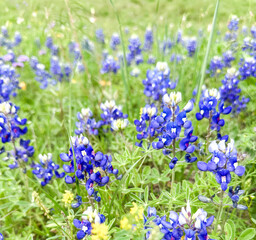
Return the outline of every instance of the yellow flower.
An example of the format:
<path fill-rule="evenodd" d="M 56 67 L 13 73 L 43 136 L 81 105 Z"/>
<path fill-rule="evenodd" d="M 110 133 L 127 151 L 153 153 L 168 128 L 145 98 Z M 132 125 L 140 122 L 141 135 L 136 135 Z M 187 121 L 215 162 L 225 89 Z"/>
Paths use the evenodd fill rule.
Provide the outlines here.
<path fill-rule="evenodd" d="M 134 207 L 130 209 L 130 213 L 133 215 L 135 215 L 137 213 L 138 209 L 138 205 L 137 204 L 133 202 L 134 203 L 132 203 Z"/>
<path fill-rule="evenodd" d="M 73 80 L 72 78 L 71 83 L 76 84 L 77 81 L 74 79 Z"/>
<path fill-rule="evenodd" d="M 92 226 L 92 231 L 91 231 L 92 233 L 91 240 L 107 240 L 108 238 L 108 227 L 104 222 L 103 224 L 97 223 L 93 223 Z"/>
<path fill-rule="evenodd" d="M 138 221 L 143 219 L 143 214 L 144 210 L 142 206 L 138 207 L 138 206 L 137 204 L 133 202 L 133 205 L 134 207 L 130 209 L 130 213 L 135 216 L 135 220 Z"/>
<path fill-rule="evenodd" d="M 25 82 L 21 82 L 20 81 L 19 86 L 22 90 L 26 90 L 26 83 Z"/>
<path fill-rule="evenodd" d="M 68 204 L 72 204 L 71 203 L 74 199 L 74 194 L 71 192 L 67 190 L 65 190 L 65 193 L 63 195 L 63 199 L 61 200 L 65 203 L 66 207 Z"/>
<path fill-rule="evenodd" d="M 143 108 L 140 108 L 140 116 L 142 116 L 143 112 Z"/>
<path fill-rule="evenodd" d="M 111 82 L 109 81 L 102 80 L 99 82 L 101 86 L 110 86 L 111 84 Z"/>
<path fill-rule="evenodd" d="M 132 226 L 129 222 L 129 221 L 125 216 L 120 222 L 120 228 L 125 230 L 129 230 L 133 227 Z"/>

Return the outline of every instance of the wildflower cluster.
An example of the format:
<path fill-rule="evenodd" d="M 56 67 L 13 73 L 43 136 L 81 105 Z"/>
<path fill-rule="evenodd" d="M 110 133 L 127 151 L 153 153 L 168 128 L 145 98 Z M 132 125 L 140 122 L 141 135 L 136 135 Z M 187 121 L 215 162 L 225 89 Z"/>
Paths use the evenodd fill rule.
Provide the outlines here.
<path fill-rule="evenodd" d="M 66 173 L 68 173 L 65 178 L 65 182 L 68 184 L 73 184 L 78 178 L 79 184 L 84 184 L 89 196 L 93 196 L 94 199 L 99 202 L 101 199 L 96 190 L 95 192 L 95 187 L 103 187 L 110 181 L 109 174 L 114 174 L 117 179 L 121 179 L 122 175 L 118 176 L 119 171 L 113 168 L 112 163 L 111 165 L 112 157 L 109 155 L 105 155 L 99 151 L 95 153 L 87 138 L 81 135 L 78 137 L 72 137 L 71 142 L 72 146 L 71 146 L 68 154 L 62 152 L 60 155 L 61 160 L 65 162 L 70 162 L 70 165 L 63 165 L 63 168 Z"/>
<path fill-rule="evenodd" d="M 9 65 L 4 63 L 5 62 L 0 61 L 0 103 L 2 102 L 9 101 L 11 96 L 16 96 L 16 90 L 19 89 L 19 82 L 18 78 L 19 76 L 16 72 L 14 68 Z"/>
<path fill-rule="evenodd" d="M 73 61 L 72 65 L 72 69 L 76 69 L 79 73 L 81 73 L 85 71 L 85 67 L 82 62 L 82 53 L 80 51 L 79 44 L 75 42 L 71 42 L 70 44 L 69 42 L 69 51 L 72 62 Z M 70 65 L 67 65 L 66 63 L 66 67 Z"/>
<path fill-rule="evenodd" d="M 118 45 L 120 45 L 121 41 L 118 33 L 113 33 L 112 37 L 111 38 L 110 45 L 113 50 L 116 50 Z"/>
<path fill-rule="evenodd" d="M 158 226 L 160 230 L 164 235 L 162 239 L 172 239 L 177 240 L 185 237 L 185 239 L 209 239 L 207 228 L 211 226 L 214 220 L 214 216 L 207 218 L 207 212 L 200 208 L 192 215 L 191 209 L 189 200 L 186 208 L 182 207 L 181 211 L 179 214 L 173 211 L 170 211 L 169 216 L 169 221 L 166 215 L 162 217 L 158 216 L 154 207 L 149 207 L 147 213 L 148 213 L 144 220 L 145 229 L 148 229 L 146 236 L 147 239 L 153 239 L 151 235 L 155 233 L 153 231 L 154 229 L 148 224 L 152 223 L 146 218 L 155 217 L 152 221 L 153 225 Z"/>
<path fill-rule="evenodd" d="M 165 62 L 158 62 L 155 69 L 153 70 L 147 70 L 146 80 L 145 78 L 143 81 L 144 89 L 144 93 L 150 100 L 148 101 L 162 101 L 162 97 L 166 94 L 168 89 L 174 89 L 176 86 L 176 82 L 171 82 L 170 77 L 170 70 L 167 63 Z"/>
<path fill-rule="evenodd" d="M 114 100 L 110 100 L 112 101 L 106 101 L 105 103 L 101 103 L 100 107 L 102 111 L 101 115 L 101 119 L 97 122 L 93 117 L 93 115 L 92 111 L 88 108 L 82 108 L 81 113 L 79 112 L 77 113 L 77 117 L 79 121 L 80 122 L 76 122 L 77 130 L 76 128 L 75 133 L 78 135 L 84 133 L 86 133 L 90 135 L 98 135 L 99 131 L 99 129 L 105 127 L 103 130 L 105 131 L 111 128 L 112 131 L 118 131 L 123 130 L 127 127 L 129 123 L 127 119 L 128 115 L 123 113 L 122 111 L 122 107 L 121 106 L 117 106 Z"/>
<path fill-rule="evenodd" d="M 74 219 L 73 223 L 76 228 L 81 230 L 77 231 L 77 235 L 76 235 L 78 239 L 83 239 L 85 236 L 90 235 L 92 240 L 104 240 L 108 239 L 108 229 L 104 222 L 105 222 L 105 216 L 102 214 L 98 213 L 96 209 L 94 209 L 90 206 L 91 207 L 88 207 L 86 211 L 83 212 L 82 216 L 82 220 Z"/>
<path fill-rule="evenodd" d="M 170 95 L 166 94 L 163 97 L 163 102 L 164 106 L 162 112 L 157 116 L 157 108 L 153 105 L 147 105 L 143 110 L 140 120 L 135 120 L 136 129 L 139 133 L 137 134 L 137 138 L 141 142 L 136 146 L 142 147 L 143 139 L 149 139 L 149 143 L 148 148 L 149 148 L 151 144 L 154 149 L 163 149 L 163 154 L 168 155 L 172 152 L 173 156 L 169 165 L 170 168 L 173 169 L 178 160 L 175 154 L 179 151 L 186 151 L 185 160 L 188 162 L 193 162 L 198 159 L 195 157 L 191 157 L 190 153 L 193 153 L 196 147 L 192 144 L 197 140 L 197 136 L 193 136 L 193 129 L 192 122 L 187 119 L 187 113 L 191 112 L 194 104 L 191 99 L 181 111 L 178 104 L 182 101 L 181 93 L 179 91 L 178 93 L 172 92 Z M 184 137 L 181 136 L 181 129 L 184 128 Z M 179 141 L 179 146 L 177 149 L 176 144 Z"/>
<path fill-rule="evenodd" d="M 114 56 L 108 55 L 102 62 L 101 74 L 103 74 L 107 73 L 112 72 L 116 74 L 118 70 L 120 67 L 120 66 L 117 61 L 116 62 L 114 58 L 112 57 Z"/>
<path fill-rule="evenodd" d="M 8 29 L 4 26 L 1 27 L 1 32 L 2 34 L 0 36 L 0 46 L 5 48 L 7 49 L 11 49 L 19 45 L 22 41 L 22 37 L 20 33 L 19 32 L 15 32 L 14 37 L 13 41 L 12 39 L 11 41 L 8 31 Z"/>
<path fill-rule="evenodd" d="M 226 147 L 226 142 L 227 140 L 216 141 L 212 141 L 209 146 L 209 151 L 211 154 L 211 158 L 209 162 L 208 160 L 208 163 L 200 161 L 197 164 L 199 170 L 204 171 L 209 171 L 215 174 L 216 180 L 221 186 L 222 191 L 226 191 L 228 187 L 228 185 L 231 181 L 231 172 L 234 172 L 236 175 L 241 176 L 245 173 L 245 167 L 243 166 L 238 166 L 237 150 L 234 146 L 234 141 L 232 138 Z"/>
<path fill-rule="evenodd" d="M 95 33 L 96 39 L 97 41 L 103 45 L 105 44 L 105 37 L 102 29 L 97 29 Z"/>
<path fill-rule="evenodd" d="M 57 82 L 47 70 L 45 70 L 45 65 L 39 62 L 37 58 L 35 57 L 31 57 L 30 61 L 30 65 L 32 69 L 33 69 L 36 76 L 35 79 L 41 84 L 40 87 L 40 88 L 45 89 L 49 84 L 54 85 L 58 84 L 57 83 Z"/>
<path fill-rule="evenodd" d="M 239 80 L 239 72 L 234 68 L 229 68 L 225 77 L 222 81 L 222 85 L 219 90 L 221 99 L 225 101 L 224 102 L 232 107 L 232 113 L 235 114 L 239 113 L 245 109 L 248 102 L 249 102 L 249 98 L 246 98 L 240 95 L 241 94 L 241 90 L 238 85 L 240 81 Z"/>
<path fill-rule="evenodd" d="M 28 119 L 19 119 L 18 112 L 19 108 L 13 104 L 9 102 L 0 103 L 0 136 L 3 144 L 11 142 L 12 146 L 12 150 L 6 152 L 7 156 L 5 159 L 8 160 L 12 160 L 13 164 L 8 165 L 11 169 L 19 167 L 25 168 L 25 163 L 27 163 L 29 158 L 33 156 L 34 150 L 33 146 L 29 146 L 30 140 L 24 140 L 19 137 L 27 133 L 27 127 L 20 128 L 25 125 Z M 18 139 L 20 139 L 19 144 L 19 148 L 16 144 Z M 1 153 L 6 151 L 3 147 Z"/>
<path fill-rule="evenodd" d="M 241 80 L 244 80 L 250 77 L 256 77 L 256 59 L 253 57 L 246 57 L 241 59 L 240 64 L 239 72 L 240 74 Z"/>
<path fill-rule="evenodd" d="M 226 32 L 225 37 L 225 39 L 223 40 L 234 42 L 237 40 L 237 31 L 239 28 L 239 18 L 237 16 L 233 15 L 228 23 L 228 28 L 229 32 Z"/>
<path fill-rule="evenodd" d="M 225 124 L 225 120 L 220 118 L 221 114 L 227 115 L 228 114 L 232 111 L 232 107 L 230 106 L 224 107 L 224 100 L 220 99 L 220 94 L 217 89 L 211 89 L 209 90 L 205 88 L 202 93 L 201 99 L 199 102 L 199 111 L 196 115 L 196 119 L 199 121 L 205 118 L 209 119 L 209 126 L 211 130 L 216 130 L 218 134 L 218 137 L 221 138 L 220 132 L 221 126 L 222 128 Z M 218 108 L 217 110 L 217 106 L 218 104 Z"/>
<path fill-rule="evenodd" d="M 48 155 L 44 154 L 45 155 L 40 154 L 39 157 L 40 163 L 34 164 L 33 163 L 33 168 L 32 172 L 37 178 L 42 179 L 41 184 L 43 186 L 44 186 L 49 183 L 52 179 L 55 174 L 56 179 L 57 178 L 62 178 L 66 175 L 65 174 L 64 172 L 60 173 L 58 172 L 59 166 L 59 165 L 54 163 L 52 160 L 52 154 L 50 153 L 46 154 Z"/>
<path fill-rule="evenodd" d="M 185 45 L 187 49 L 188 55 L 189 57 L 193 57 L 195 54 L 197 46 L 197 39 L 194 37 L 193 37 L 186 39 L 185 44 Z"/>
<path fill-rule="evenodd" d="M 127 59 L 127 63 L 130 65 L 134 59 L 136 61 L 136 65 L 137 64 L 141 63 L 141 59 L 143 62 L 143 57 L 141 55 L 141 50 L 142 52 L 141 46 L 141 42 L 138 36 L 133 34 L 129 40 L 129 44 L 128 46 L 129 52 L 126 57 Z"/>
<path fill-rule="evenodd" d="M 154 40 L 153 33 L 152 29 L 149 27 L 148 29 L 147 27 L 144 37 L 144 45 L 143 49 L 146 51 L 151 51 Z"/>

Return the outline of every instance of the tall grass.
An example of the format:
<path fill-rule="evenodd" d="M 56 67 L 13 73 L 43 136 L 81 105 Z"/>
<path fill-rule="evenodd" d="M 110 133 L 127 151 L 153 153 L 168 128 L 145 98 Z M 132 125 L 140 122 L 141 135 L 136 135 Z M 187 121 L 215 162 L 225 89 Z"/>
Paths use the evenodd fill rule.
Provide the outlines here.
<path fill-rule="evenodd" d="M 201 69 L 201 75 L 199 83 L 197 90 L 197 94 L 196 105 L 199 103 L 202 90 L 202 88 L 204 81 L 206 70 L 207 63 L 212 43 L 215 27 L 216 24 L 220 0 L 217 0 L 216 5 L 212 22 L 211 31 L 209 36 L 208 41 L 207 47 L 204 59 Z"/>

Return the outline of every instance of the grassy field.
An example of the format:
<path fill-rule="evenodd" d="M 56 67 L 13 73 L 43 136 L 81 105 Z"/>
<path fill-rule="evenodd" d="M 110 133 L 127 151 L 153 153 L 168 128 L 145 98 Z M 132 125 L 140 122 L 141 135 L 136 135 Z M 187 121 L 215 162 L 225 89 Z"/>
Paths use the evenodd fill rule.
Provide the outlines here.
<path fill-rule="evenodd" d="M 108 0 L 91 0 L 87 1 L 69 0 L 19 0 L 1 0 L 0 5 L 0 24 L 6 26 L 11 37 L 17 30 L 21 33 L 23 41 L 15 50 L 15 55 L 37 56 L 46 67 L 50 67 L 50 54 L 40 56 L 34 40 L 39 39 L 43 45 L 48 35 L 53 37 L 54 43 L 60 47 L 60 60 L 69 62 L 68 45 L 71 41 L 81 41 L 85 35 L 95 43 L 94 54 L 84 50 L 83 55 L 86 70 L 84 74 L 73 73 L 70 82 L 64 81 L 43 90 L 35 79 L 35 75 L 27 62 L 24 68 L 16 68 L 20 76 L 19 81 L 25 83 L 26 88 L 18 90 L 17 97 L 10 100 L 20 107 L 20 116 L 28 119 L 26 139 L 30 139 L 35 151 L 32 161 L 38 162 L 38 154 L 52 153 L 54 162 L 63 165 L 59 155 L 69 149 L 69 136 L 74 135 L 76 115 L 83 107 L 89 107 L 97 117 L 101 115 L 100 103 L 114 98 L 118 105 L 122 105 L 124 113 L 127 113 L 130 124 L 123 134 L 108 132 L 99 136 L 91 136 L 90 140 L 95 150 L 111 154 L 113 158 L 113 163 L 125 176 L 121 182 L 116 181 L 107 189 L 99 189 L 103 201 L 95 206 L 105 215 L 109 226 L 109 239 L 144 239 L 114 237 L 122 217 L 129 212 L 133 201 L 146 207 L 154 206 L 165 215 L 171 210 L 177 210 L 186 205 L 186 200 L 190 198 L 193 210 L 202 206 L 210 215 L 217 215 L 217 206 L 208 205 L 197 200 L 198 194 L 213 195 L 219 187 L 213 175 L 208 172 L 203 175 L 199 172 L 196 165 L 180 164 L 176 169 L 175 187 L 170 186 L 171 172 L 168 166 L 169 159 L 159 151 L 150 150 L 145 153 L 135 146 L 137 132 L 132 121 L 140 118 L 140 109 L 145 106 L 146 97 L 143 93 L 144 88 L 142 81 L 146 76 L 147 69 L 153 68 L 144 62 L 139 67 L 141 72 L 138 78 L 130 76 L 131 67 L 127 68 L 128 75 L 125 79 L 120 71 L 116 74 L 100 74 L 103 47 L 96 43 L 95 30 L 102 28 L 106 38 L 106 46 L 110 53 L 109 42 L 112 33 L 120 31 L 116 13 L 120 18 L 122 31 L 128 27 L 129 33 L 124 35 L 124 44 L 127 52 L 128 38 L 134 33 L 143 39 L 145 30 L 149 25 L 154 29 L 155 44 L 152 52 L 158 61 L 168 62 L 173 80 L 179 78 L 175 91 L 181 91 L 183 98 L 183 106 L 192 97 L 192 92 L 200 81 L 200 73 L 206 52 L 209 33 L 215 7 L 215 1 L 205 0 L 157 0 L 116 0 L 113 5 Z M 0 159 L 0 232 L 9 240 L 43 239 L 75 239 L 76 227 L 68 228 L 74 217 L 80 217 L 85 207 L 76 211 L 64 207 L 62 200 L 64 190 L 71 190 L 75 194 L 77 190 L 76 185 L 68 186 L 63 179 L 59 179 L 42 188 L 39 181 L 33 175 L 30 168 L 25 175 L 21 169 L 10 170 L 7 163 Z M 233 186 L 240 184 L 245 191 L 241 203 L 249 207 L 247 211 L 241 211 L 224 208 L 222 223 L 228 222 L 233 231 L 232 240 L 237 239 L 241 232 L 248 228 L 255 228 L 256 221 L 255 200 L 255 153 L 256 149 L 255 124 L 256 115 L 255 104 L 256 78 L 250 78 L 239 85 L 244 95 L 250 98 L 247 109 L 235 117 L 225 116 L 225 133 L 235 140 L 239 153 L 247 156 L 243 162 L 248 172 L 242 177 L 234 177 Z M 222 40 L 227 29 L 227 23 L 232 15 L 237 15 L 240 19 L 239 26 L 255 24 L 256 0 L 221 0 L 214 34 L 207 64 L 207 69 L 213 56 L 220 55 L 231 46 Z M 198 36 L 199 29 L 203 31 L 195 56 L 187 59 L 181 64 L 170 64 L 170 55 L 164 55 L 159 52 L 156 39 L 163 40 L 167 38 L 174 39 L 178 29 L 182 29 L 185 36 Z M 36 204 L 31 202 L 33 190 L 39 193 L 42 203 L 50 209 L 52 218 L 48 218 Z M 204 82 L 208 88 L 219 88 L 225 73 L 223 72 L 217 77 L 205 76 Z M 208 122 L 199 122 L 193 119 L 196 133 L 202 141 L 207 134 Z M 171 52 L 186 55 L 186 51 L 181 46 L 174 46 Z M 234 65 L 239 68 L 238 63 L 243 54 L 236 50 Z M 211 233 L 217 239 L 227 239 L 222 229 L 219 234 Z M 63 234 L 62 229 L 71 232 L 72 237 L 68 237 Z M 63 207 L 68 212 L 67 217 L 57 206 Z M 241 33 L 238 37 L 239 44 L 244 41 Z M 0 48 L 1 56 L 6 54 L 6 49 Z M 149 189 L 149 196 L 145 197 L 145 188 Z M 197 105 L 190 116 L 194 115 L 198 110 Z M 86 193 L 81 193 L 86 199 Z"/>

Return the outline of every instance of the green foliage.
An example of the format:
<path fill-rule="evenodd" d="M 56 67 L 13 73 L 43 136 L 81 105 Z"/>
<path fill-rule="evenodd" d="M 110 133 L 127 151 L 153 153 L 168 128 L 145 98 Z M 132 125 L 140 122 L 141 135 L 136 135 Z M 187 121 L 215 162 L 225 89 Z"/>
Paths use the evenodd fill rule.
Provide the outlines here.
<path fill-rule="evenodd" d="M 134 119 L 139 117 L 139 109 L 144 106 L 145 98 L 141 79 L 145 78 L 148 65 L 140 65 L 141 74 L 139 78 L 128 77 L 130 68 L 126 66 L 123 72 L 116 75 L 107 76 L 99 74 L 101 61 L 101 49 L 95 45 L 95 55 L 85 51 L 83 57 L 86 64 L 87 73 L 80 75 L 75 73 L 72 77 L 74 81 L 60 83 L 55 87 L 41 90 L 28 65 L 23 69 L 18 69 L 20 80 L 26 83 L 27 90 L 19 90 L 17 97 L 12 100 L 21 107 L 20 114 L 29 120 L 27 138 L 32 140 L 35 151 L 34 161 L 38 161 L 38 154 L 51 152 L 56 163 L 63 164 L 59 157 L 60 152 L 66 152 L 69 147 L 69 135 L 74 133 L 77 112 L 83 107 L 90 107 L 98 117 L 100 113 L 99 106 L 101 102 L 114 98 L 121 105 L 125 106 L 129 115 L 130 126 L 122 134 L 105 133 L 100 137 L 92 137 L 90 140 L 95 150 L 113 155 L 113 164 L 124 175 L 121 181 L 114 181 L 105 189 L 98 190 L 103 202 L 95 207 L 106 216 L 110 239 L 142 239 L 144 232 L 135 236 L 130 232 L 119 228 L 122 217 L 129 212 L 133 202 L 143 207 L 154 206 L 160 215 L 168 214 L 169 210 L 178 211 L 190 200 L 193 213 L 200 207 L 208 212 L 208 216 L 217 215 L 218 206 L 203 203 L 198 200 L 199 193 L 210 197 L 220 189 L 213 174 L 205 174 L 199 173 L 195 164 L 178 163 L 175 169 L 176 180 L 172 187 L 170 182 L 172 173 L 168 166 L 169 159 L 160 152 L 150 149 L 145 152 L 135 146 L 136 132 L 133 123 Z M 27 176 L 18 170 L 10 170 L 7 163 L 0 160 L 0 231 L 9 239 L 31 240 L 36 239 L 74 239 L 77 229 L 71 226 L 74 218 L 80 218 L 83 211 L 89 204 L 85 204 L 83 208 L 75 211 L 64 205 L 61 198 L 66 189 L 76 193 L 80 192 L 87 201 L 84 186 L 69 186 L 62 180 L 55 181 L 44 188 L 28 169 Z M 154 27 L 158 38 L 170 37 L 181 27 L 188 36 L 196 35 L 199 28 L 207 29 L 214 14 L 215 2 L 208 0 L 156 0 L 112 1 L 113 5 L 107 0 L 95 0 L 91 1 L 69 0 L 69 6 L 74 18 L 74 26 L 79 38 L 85 35 L 95 41 L 94 31 L 100 27 L 104 28 L 108 40 L 112 33 L 118 31 L 123 32 L 124 27 L 128 27 L 142 38 L 146 27 L 150 25 Z M 246 111 L 234 118 L 226 117 L 225 132 L 234 138 L 239 153 L 246 155 L 240 164 L 246 166 L 246 174 L 241 178 L 233 176 L 232 186 L 241 185 L 245 192 L 239 202 L 249 207 L 248 211 L 239 211 L 225 206 L 219 225 L 220 229 L 211 238 L 225 240 L 246 240 L 255 238 L 256 217 L 255 184 L 256 177 L 255 160 L 256 145 L 255 124 L 256 113 L 255 106 L 256 80 L 251 78 L 240 84 L 243 93 L 251 99 Z M 24 38 L 18 53 L 37 57 L 38 51 L 33 42 L 38 36 L 43 43 L 48 33 L 52 35 L 56 44 L 66 47 L 74 37 L 70 28 L 69 19 L 64 0 L 49 1 L 29 0 L 26 8 L 23 0 L 7 1 L 0 1 L 0 22 L 7 25 L 11 35 L 18 29 Z M 204 73 L 210 58 L 228 48 L 216 35 L 211 35 L 211 42 L 204 34 L 199 43 L 195 58 L 187 58 L 185 63 L 169 65 L 174 78 L 179 76 L 179 83 L 176 90 L 182 92 L 185 101 L 192 97 L 192 92 L 201 76 L 200 85 L 205 84 L 211 88 L 220 86 L 223 73 L 215 79 L 202 75 L 200 69 Z M 228 18 L 232 13 L 241 16 L 241 24 L 251 24 L 256 20 L 254 15 L 250 15 L 248 11 L 255 12 L 255 6 L 240 0 L 221 1 L 217 21 L 215 16 L 216 28 L 225 31 Z M 32 191 L 37 191 L 42 202 L 50 211 L 48 217 L 32 199 Z M 207 122 L 200 122 L 195 130 L 201 141 L 205 138 Z M 91 8 L 95 9 L 96 24 L 90 23 Z M 47 56 L 40 56 L 40 60 L 49 68 L 49 60 Z M 60 59 L 67 60 L 66 49 L 61 49 Z M 128 36 L 124 35 L 122 49 L 124 54 Z M 17 17 L 24 17 L 24 22 L 17 26 Z M 160 56 L 158 60 L 169 61 L 169 56 Z M 176 54 L 183 51 L 174 45 L 173 50 Z M 101 85 L 101 81 L 110 82 L 110 86 Z M 159 50 L 156 46 L 153 52 L 156 56 Z M 240 51 L 236 53 L 237 60 L 241 57 Z M 55 27 L 51 29 L 49 25 L 55 21 Z M 224 204 L 232 204 L 226 198 Z M 216 195 L 216 201 L 221 201 Z M 187 28 L 190 22 L 192 26 Z M 36 13 L 36 17 L 31 16 Z M 172 23 L 173 27 L 168 27 Z"/>

